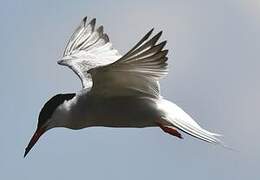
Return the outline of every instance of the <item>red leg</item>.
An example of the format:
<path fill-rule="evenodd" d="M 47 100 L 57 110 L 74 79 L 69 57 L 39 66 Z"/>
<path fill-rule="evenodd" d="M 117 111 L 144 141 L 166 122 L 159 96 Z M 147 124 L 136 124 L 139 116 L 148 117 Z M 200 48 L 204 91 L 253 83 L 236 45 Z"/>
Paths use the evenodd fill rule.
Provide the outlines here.
<path fill-rule="evenodd" d="M 161 129 L 165 132 L 172 135 L 177 137 L 181 139 L 183 138 L 181 134 L 177 131 L 177 129 L 172 126 L 165 126 L 161 124 L 158 124 Z"/>

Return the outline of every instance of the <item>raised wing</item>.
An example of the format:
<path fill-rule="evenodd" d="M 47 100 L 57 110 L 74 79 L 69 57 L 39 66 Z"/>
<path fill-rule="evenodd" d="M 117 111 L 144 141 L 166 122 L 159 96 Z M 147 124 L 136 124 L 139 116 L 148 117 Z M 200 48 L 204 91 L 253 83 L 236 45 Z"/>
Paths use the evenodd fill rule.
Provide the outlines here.
<path fill-rule="evenodd" d="M 90 88 L 92 85 L 92 81 L 90 76 L 87 72 L 88 70 L 99 66 L 103 66 L 112 63 L 120 58 L 121 56 L 118 51 L 112 48 L 112 44 L 109 41 L 108 35 L 103 32 L 103 25 L 95 29 L 96 19 L 92 19 L 91 21 L 87 23 L 87 17 L 85 17 L 77 28 L 72 35 L 64 51 L 63 57 L 58 63 L 58 64 L 67 66 L 73 70 L 77 74 L 81 80 L 83 88 Z"/>
<path fill-rule="evenodd" d="M 93 84 L 92 88 L 90 92 L 95 95 L 110 96 L 136 96 L 140 95 L 158 98 L 160 96 L 159 91 L 159 85 L 158 80 L 162 77 L 167 74 L 167 56 L 168 50 L 163 50 L 166 43 L 166 41 L 156 44 L 162 33 L 161 31 L 156 35 L 151 38 L 149 38 L 152 33 L 153 29 L 147 33 L 131 50 L 118 60 L 111 64 L 91 69 L 89 72 L 92 76 Z"/>

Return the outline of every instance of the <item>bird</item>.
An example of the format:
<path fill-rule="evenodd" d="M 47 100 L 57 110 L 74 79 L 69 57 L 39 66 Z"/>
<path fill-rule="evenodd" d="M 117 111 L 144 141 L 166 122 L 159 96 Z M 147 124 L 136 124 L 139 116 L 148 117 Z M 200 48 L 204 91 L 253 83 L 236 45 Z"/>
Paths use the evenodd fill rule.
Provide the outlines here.
<path fill-rule="evenodd" d="M 159 41 L 162 31 L 152 36 L 154 27 L 126 53 L 122 55 L 114 48 L 113 48 L 108 36 L 104 31 L 103 25 L 96 27 L 96 19 L 84 17 L 69 39 L 62 56 L 57 62 L 60 65 L 69 67 L 81 80 L 82 87 L 78 92 L 74 93 L 57 94 L 45 103 L 39 114 L 37 128 L 28 145 L 25 149 L 24 158 L 43 134 L 49 130 L 58 127 L 62 127 L 76 130 L 84 128 L 97 126 L 101 127 L 128 128 L 158 127 L 166 133 L 181 139 L 183 132 L 201 140 L 214 144 L 221 144 L 220 134 L 210 132 L 202 128 L 193 118 L 172 102 L 164 98 L 160 93 L 160 89 L 159 80 L 168 74 L 168 51 L 165 47 L 167 41 Z"/>

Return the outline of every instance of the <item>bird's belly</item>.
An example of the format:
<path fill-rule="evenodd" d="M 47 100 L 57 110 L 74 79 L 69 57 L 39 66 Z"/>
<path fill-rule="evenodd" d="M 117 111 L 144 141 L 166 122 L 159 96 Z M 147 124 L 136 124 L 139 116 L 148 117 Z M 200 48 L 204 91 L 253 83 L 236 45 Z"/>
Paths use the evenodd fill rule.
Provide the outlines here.
<path fill-rule="evenodd" d="M 157 126 L 156 121 L 161 116 L 157 110 L 155 103 L 150 99 L 146 98 L 120 97 L 115 98 L 108 98 L 99 100 L 93 99 L 92 101 L 88 99 L 85 105 L 86 108 L 84 112 L 82 111 L 80 116 L 78 116 L 78 121 L 86 127 L 94 126 L 115 127 L 146 127 Z"/>

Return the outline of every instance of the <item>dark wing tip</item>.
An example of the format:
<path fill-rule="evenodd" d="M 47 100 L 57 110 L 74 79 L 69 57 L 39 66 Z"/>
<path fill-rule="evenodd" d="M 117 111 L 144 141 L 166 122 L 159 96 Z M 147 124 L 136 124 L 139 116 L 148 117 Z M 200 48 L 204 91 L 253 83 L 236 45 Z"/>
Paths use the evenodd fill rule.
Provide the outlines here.
<path fill-rule="evenodd" d="M 84 27 L 86 24 L 87 20 L 87 16 L 85 16 L 82 21 L 84 22 Z"/>
<path fill-rule="evenodd" d="M 165 46 L 167 42 L 166 40 L 164 41 L 163 41 L 153 47 L 158 47 L 158 51 L 161 51 Z"/>
<path fill-rule="evenodd" d="M 159 36 L 160 37 L 162 35 L 163 31 L 162 30 L 157 33 Z"/>
<path fill-rule="evenodd" d="M 102 38 L 106 41 L 104 42 L 109 42 L 109 38 L 107 34 L 105 33 L 104 33 Z"/>
<path fill-rule="evenodd" d="M 152 41 L 157 42 L 161 36 L 162 35 L 162 31 L 158 32 L 151 40 Z"/>
<path fill-rule="evenodd" d="M 167 55 L 169 50 L 168 49 L 164 49 L 166 50 L 160 51 L 164 53 L 164 57 L 165 56 Z"/>
<path fill-rule="evenodd" d="M 167 42 L 167 40 L 162 41 L 160 44 L 162 44 L 163 48 L 166 44 Z"/>
<path fill-rule="evenodd" d="M 95 26 L 96 22 L 96 18 L 93 18 L 90 22 L 89 24 L 92 26 Z"/>
<path fill-rule="evenodd" d="M 154 28 L 152 28 L 147 34 L 151 35 L 154 30 Z"/>
<path fill-rule="evenodd" d="M 28 153 L 29 152 L 27 148 L 26 147 L 25 152 L 23 156 L 24 159 L 27 155 Z"/>
<path fill-rule="evenodd" d="M 145 34 L 145 35 L 139 42 L 139 43 L 142 42 L 146 41 L 150 36 L 152 33 L 154 29 L 153 27 L 149 32 Z"/>
<path fill-rule="evenodd" d="M 149 38 L 152 33 L 154 30 L 154 28 L 153 28 L 143 37 L 143 41 Z"/>
<path fill-rule="evenodd" d="M 98 27 L 96 31 L 100 34 L 103 34 L 104 29 L 103 25 L 102 25 Z"/>

